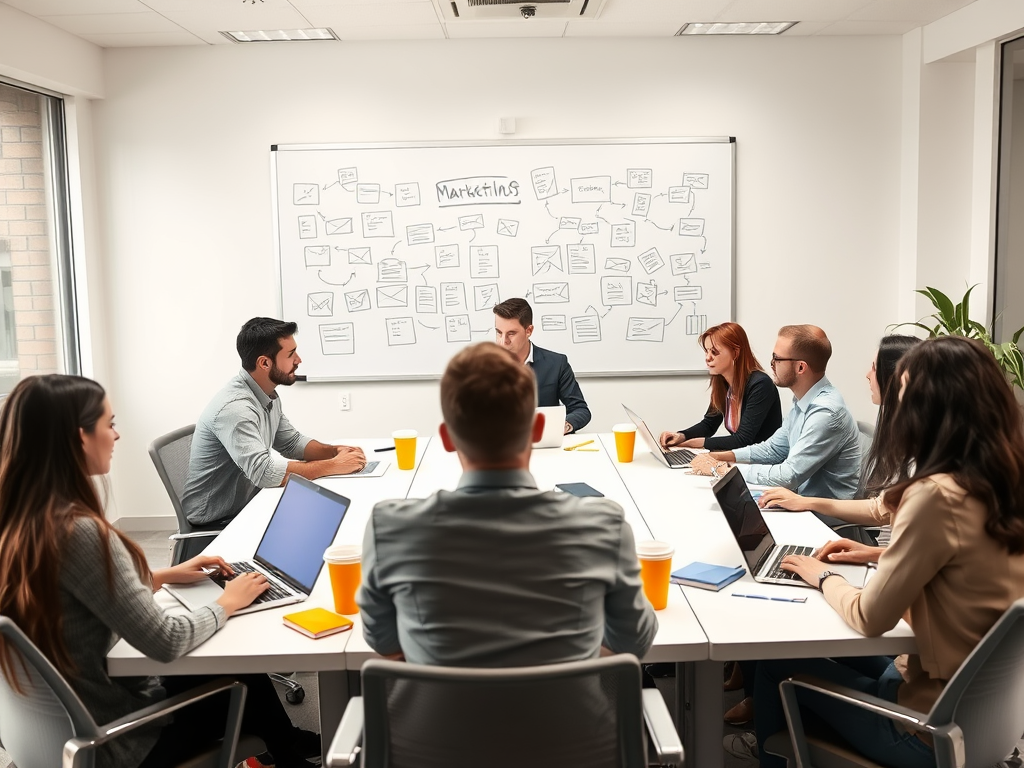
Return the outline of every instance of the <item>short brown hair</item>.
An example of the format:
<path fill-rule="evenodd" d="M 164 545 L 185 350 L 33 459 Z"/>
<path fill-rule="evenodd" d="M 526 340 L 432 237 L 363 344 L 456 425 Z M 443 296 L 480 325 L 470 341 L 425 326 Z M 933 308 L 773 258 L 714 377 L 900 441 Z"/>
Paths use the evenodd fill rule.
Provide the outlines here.
<path fill-rule="evenodd" d="M 530 305 L 524 298 L 511 298 L 493 306 L 492 311 L 496 316 L 506 319 L 517 319 L 525 330 L 533 324 L 533 313 Z"/>
<path fill-rule="evenodd" d="M 450 360 L 441 380 L 441 407 L 444 421 L 458 450 L 473 460 L 499 461 L 511 458 L 522 452 L 528 446 L 537 402 L 536 380 L 531 368 L 520 363 L 511 352 L 491 342 L 483 342 L 463 349 Z"/>
<path fill-rule="evenodd" d="M 804 324 L 783 326 L 779 331 L 778 336 L 791 340 L 792 354 L 795 359 L 804 361 L 814 372 L 824 373 L 832 353 L 832 347 L 824 331 L 815 325 Z"/>

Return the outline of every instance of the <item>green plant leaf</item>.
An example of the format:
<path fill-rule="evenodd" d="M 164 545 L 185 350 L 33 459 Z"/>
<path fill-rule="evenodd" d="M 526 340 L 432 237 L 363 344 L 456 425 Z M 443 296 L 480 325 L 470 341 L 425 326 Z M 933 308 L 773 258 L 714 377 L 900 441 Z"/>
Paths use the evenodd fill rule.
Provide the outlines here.
<path fill-rule="evenodd" d="M 938 310 L 939 318 L 950 332 L 954 332 L 958 327 L 956 323 L 955 310 L 953 303 L 944 293 L 932 287 L 927 287 L 929 297 Z"/>
<path fill-rule="evenodd" d="M 1024 327 L 1022 327 L 1014 333 L 1012 337 L 1012 341 L 1015 345 L 1019 342 L 1020 338 L 1024 332 Z"/>

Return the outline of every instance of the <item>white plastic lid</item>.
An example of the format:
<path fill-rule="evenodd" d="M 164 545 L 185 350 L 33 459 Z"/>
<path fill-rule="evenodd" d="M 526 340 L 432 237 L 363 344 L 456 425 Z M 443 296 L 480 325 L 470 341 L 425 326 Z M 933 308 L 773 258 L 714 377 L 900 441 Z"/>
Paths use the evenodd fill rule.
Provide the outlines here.
<path fill-rule="evenodd" d="M 670 543 L 655 541 L 641 541 L 636 543 L 636 550 L 638 558 L 649 560 L 662 560 L 671 559 L 674 553 L 674 548 Z"/>
<path fill-rule="evenodd" d="M 328 563 L 339 564 L 348 564 L 359 563 L 361 560 L 361 547 L 357 545 L 336 545 L 327 549 L 324 554 L 324 561 Z"/>
<path fill-rule="evenodd" d="M 637 428 L 633 423 L 620 423 L 613 426 L 612 431 L 615 432 L 635 432 Z"/>
<path fill-rule="evenodd" d="M 419 435 L 416 430 L 397 430 L 392 433 L 392 438 L 406 439 L 411 438 L 415 438 Z"/>

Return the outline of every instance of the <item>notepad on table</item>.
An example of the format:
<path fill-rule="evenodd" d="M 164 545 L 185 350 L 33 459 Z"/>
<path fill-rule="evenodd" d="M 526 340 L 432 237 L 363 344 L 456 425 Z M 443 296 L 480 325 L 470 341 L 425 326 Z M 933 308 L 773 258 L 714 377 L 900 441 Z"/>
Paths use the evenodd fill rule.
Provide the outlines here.
<path fill-rule="evenodd" d="M 694 562 L 671 573 L 671 582 L 677 584 L 715 591 L 721 590 L 725 586 L 741 578 L 746 572 L 742 566 L 731 567 Z"/>
<path fill-rule="evenodd" d="M 282 616 L 286 626 L 315 639 L 349 630 L 353 625 L 352 620 L 340 615 L 322 608 L 314 608 Z"/>

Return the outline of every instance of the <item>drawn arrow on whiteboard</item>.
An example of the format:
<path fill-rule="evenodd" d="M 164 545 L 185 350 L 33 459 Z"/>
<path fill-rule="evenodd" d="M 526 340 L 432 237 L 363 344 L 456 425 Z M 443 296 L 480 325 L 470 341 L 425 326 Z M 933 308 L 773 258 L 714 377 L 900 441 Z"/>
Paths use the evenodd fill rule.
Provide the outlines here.
<path fill-rule="evenodd" d="M 322 270 L 318 270 L 318 279 L 325 283 L 329 285 L 340 286 L 346 286 L 355 276 L 355 272 L 352 272 L 348 278 L 344 282 L 340 283 L 335 283 L 325 279 L 322 275 Z"/>
<path fill-rule="evenodd" d="M 422 327 L 433 330 L 439 330 L 440 328 L 441 327 L 436 327 L 425 325 L 422 321 L 418 320 L 417 321 Z"/>
<path fill-rule="evenodd" d="M 340 184 L 340 182 L 336 181 L 329 184 L 325 185 L 321 188 L 324 190 L 328 189 L 333 186 L 336 185 Z"/>
<path fill-rule="evenodd" d="M 613 186 L 625 186 L 625 182 L 619 181 L 614 181 L 613 184 Z"/>
<path fill-rule="evenodd" d="M 424 270 L 421 273 L 421 277 L 424 281 L 424 285 L 429 285 L 426 278 L 425 273 L 432 267 L 429 263 L 424 265 L 416 266 L 406 268 L 410 271 L 417 270 Z"/>
<path fill-rule="evenodd" d="M 551 213 L 548 200 L 546 200 L 545 203 L 545 208 L 549 216 L 553 218 L 557 219 L 558 217 Z"/>
<path fill-rule="evenodd" d="M 471 243 L 475 241 L 475 238 L 477 230 L 473 228 L 472 233 L 469 242 Z"/>
<path fill-rule="evenodd" d="M 666 327 L 671 324 L 678 315 L 681 310 L 682 310 L 683 306 L 682 304 L 677 302 L 677 306 L 678 308 L 676 312 L 669 321 L 666 322 Z"/>
<path fill-rule="evenodd" d="M 560 231 L 560 230 L 557 229 L 549 235 L 545 240 L 545 244 L 550 244 L 550 241 L 552 237 Z"/>
<path fill-rule="evenodd" d="M 692 189 L 690 194 L 691 198 L 691 207 L 688 212 L 687 217 L 692 216 L 695 207 L 696 197 Z"/>
<path fill-rule="evenodd" d="M 396 241 L 391 250 L 390 252 L 393 256 L 397 247 L 402 241 L 400 240 L 396 240 Z"/>
<path fill-rule="evenodd" d="M 325 222 L 327 221 L 325 216 L 321 213 L 318 211 L 317 210 L 317 215 Z"/>
<path fill-rule="evenodd" d="M 668 232 L 674 231 L 675 225 L 673 225 L 668 228 L 662 227 L 658 225 L 653 221 L 648 219 L 645 217 L 644 221 L 659 229 L 663 231 L 670 231 Z"/>
<path fill-rule="evenodd" d="M 667 195 L 667 193 L 658 193 L 660 194 L 656 194 L 653 199 L 655 200 L 661 197 L 666 197 Z"/>
<path fill-rule="evenodd" d="M 457 227 L 453 225 L 454 226 L 443 228 L 438 228 L 438 231 L 449 231 L 453 230 Z"/>
<path fill-rule="evenodd" d="M 393 193 L 385 191 L 386 190 L 380 190 L 380 193 L 383 194 L 393 197 L 394 196 Z"/>

